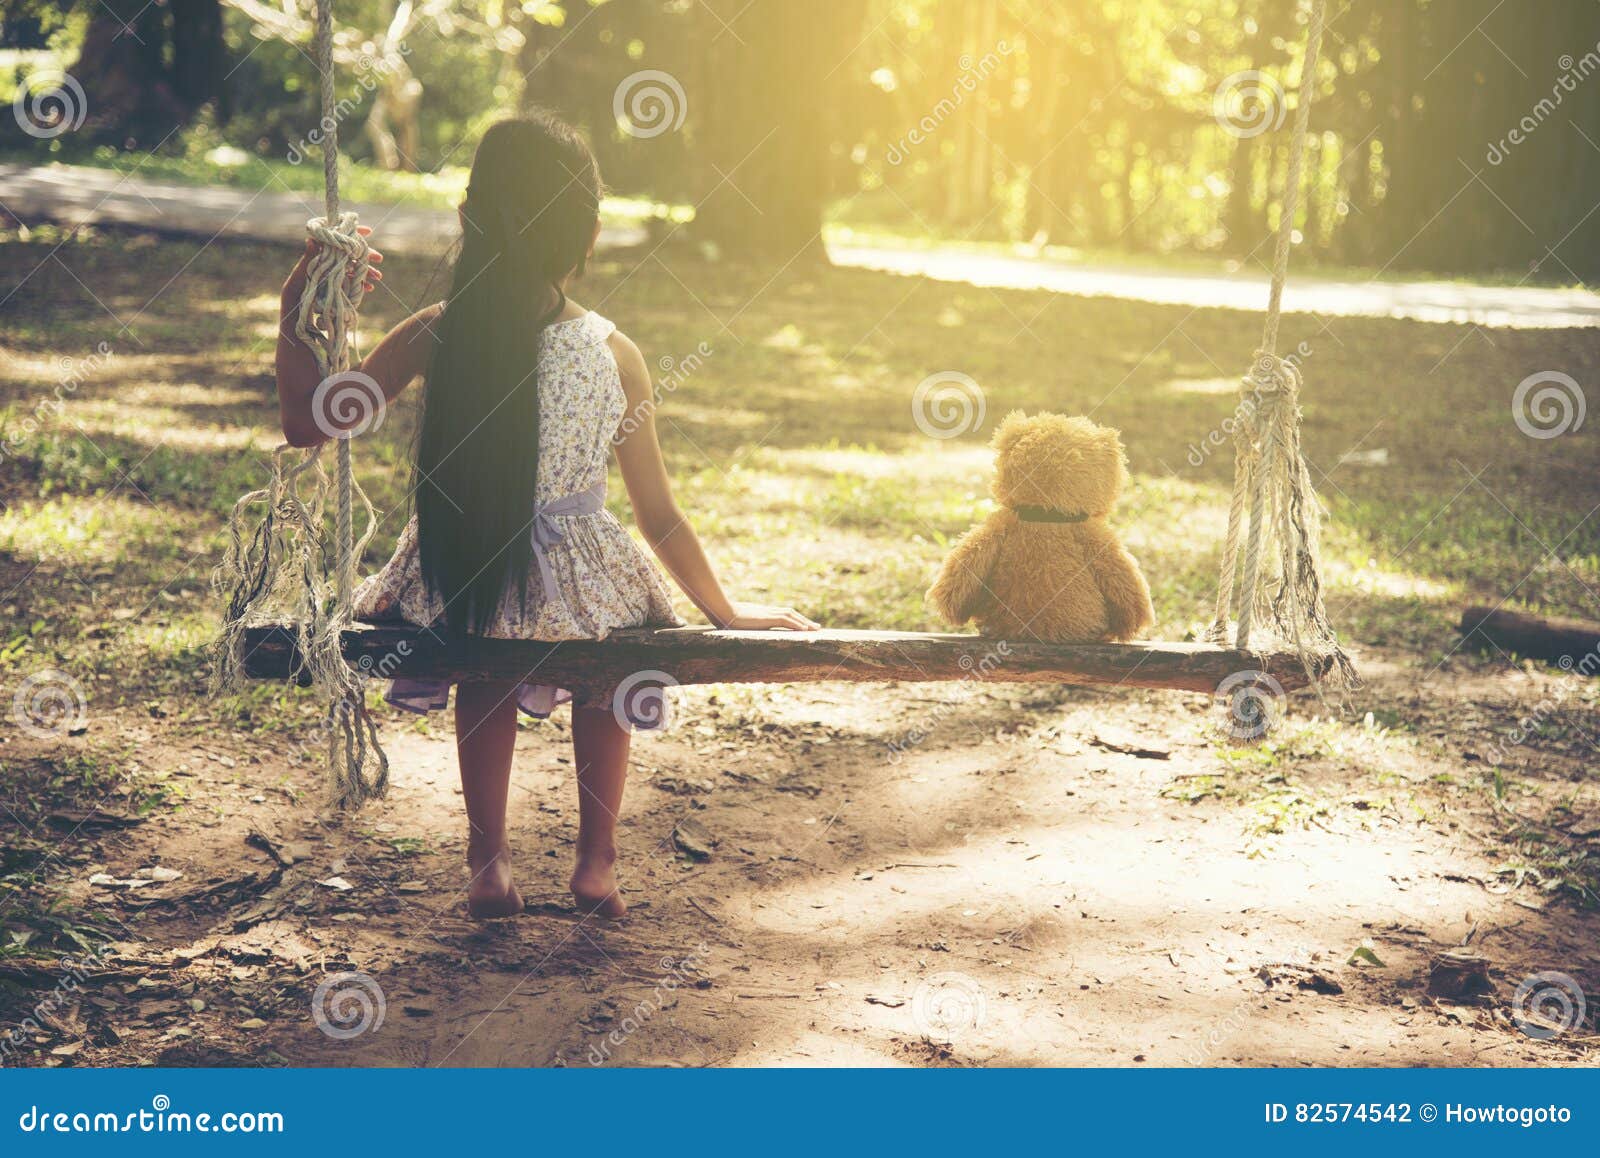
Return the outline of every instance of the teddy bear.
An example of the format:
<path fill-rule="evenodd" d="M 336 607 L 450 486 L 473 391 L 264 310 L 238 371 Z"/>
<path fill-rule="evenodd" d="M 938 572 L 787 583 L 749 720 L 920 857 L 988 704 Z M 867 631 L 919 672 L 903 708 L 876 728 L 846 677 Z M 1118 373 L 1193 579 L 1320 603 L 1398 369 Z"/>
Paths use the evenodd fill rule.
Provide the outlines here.
<path fill-rule="evenodd" d="M 1126 478 L 1126 459 L 1119 432 L 1081 417 L 1013 412 L 1000 424 L 991 442 L 998 461 L 992 494 L 1002 507 L 961 538 L 947 557 L 926 598 L 931 607 L 954 626 L 975 620 L 982 635 L 1010 640 L 1054 642 L 1128 641 L 1148 629 L 1155 621 L 1148 586 L 1136 562 L 1106 522 Z"/>

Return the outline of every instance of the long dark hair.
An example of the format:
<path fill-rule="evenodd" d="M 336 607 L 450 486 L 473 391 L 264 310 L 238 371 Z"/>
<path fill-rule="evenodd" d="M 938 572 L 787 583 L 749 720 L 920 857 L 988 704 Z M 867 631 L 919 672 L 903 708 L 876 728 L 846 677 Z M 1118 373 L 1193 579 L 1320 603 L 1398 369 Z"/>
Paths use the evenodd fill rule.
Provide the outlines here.
<path fill-rule="evenodd" d="M 478 147 L 463 208 L 463 236 L 425 381 L 424 411 L 417 451 L 414 484 L 422 579 L 445 602 L 445 626 L 454 634 L 485 632 L 510 583 L 526 601 L 538 467 L 539 394 L 536 370 L 540 335 L 566 306 L 560 280 L 583 268 L 598 215 L 601 185 L 595 158 L 578 132 L 551 115 L 503 120 L 489 128 Z"/>

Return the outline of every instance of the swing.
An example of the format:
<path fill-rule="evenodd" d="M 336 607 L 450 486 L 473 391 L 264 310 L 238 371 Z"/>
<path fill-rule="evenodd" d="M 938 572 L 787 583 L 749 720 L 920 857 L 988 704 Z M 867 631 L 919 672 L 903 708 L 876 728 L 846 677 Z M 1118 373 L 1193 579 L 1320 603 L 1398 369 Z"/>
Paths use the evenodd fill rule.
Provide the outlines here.
<path fill-rule="evenodd" d="M 423 627 L 355 622 L 350 613 L 354 567 L 374 530 L 374 511 L 352 476 L 349 437 L 337 439 L 332 589 L 329 582 L 323 520 L 329 487 L 319 445 L 291 463 L 289 446 L 278 448 L 269 484 L 240 498 L 232 513 L 229 548 L 214 581 L 229 597 L 223 632 L 216 646 L 218 691 L 249 678 L 289 679 L 318 689 L 328 704 L 325 728 L 337 803 L 351 807 L 385 792 L 389 767 L 365 704 L 364 684 L 371 677 L 464 681 L 537 679 L 571 689 L 578 703 L 603 704 L 638 687 L 721 682 L 932 681 L 1036 682 L 1171 689 L 1228 696 L 1240 722 L 1260 722 L 1260 707 L 1249 700 L 1325 682 L 1347 687 L 1355 675 L 1324 610 L 1317 560 L 1318 504 L 1300 447 L 1299 370 L 1275 353 L 1326 1 L 1312 0 L 1302 76 L 1285 180 L 1262 343 L 1240 387 L 1252 403 L 1235 429 L 1235 473 L 1213 621 L 1200 643 L 1059 644 L 988 639 L 977 635 L 835 630 L 793 633 L 682 628 L 620 630 L 603 641 L 450 640 Z M 322 249 L 309 268 L 296 334 L 311 347 L 325 380 L 350 371 L 349 340 L 363 292 L 368 250 L 353 213 L 339 213 L 331 0 L 318 0 L 315 34 L 324 121 L 325 216 L 307 225 Z M 1267 620 L 1287 647 L 1251 648 L 1257 620 Z M 353 533 L 353 507 L 359 500 L 368 521 L 358 540 Z M 258 506 L 262 514 L 250 535 L 243 532 L 247 513 Z"/>

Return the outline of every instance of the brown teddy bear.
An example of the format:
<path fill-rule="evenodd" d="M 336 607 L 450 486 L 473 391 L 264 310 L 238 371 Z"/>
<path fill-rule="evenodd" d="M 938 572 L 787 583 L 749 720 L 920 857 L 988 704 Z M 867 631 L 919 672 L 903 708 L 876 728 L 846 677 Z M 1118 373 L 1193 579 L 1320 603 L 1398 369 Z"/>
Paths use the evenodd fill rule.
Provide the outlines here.
<path fill-rule="evenodd" d="M 926 597 L 931 606 L 954 626 L 975 619 L 982 635 L 1019 641 L 1074 642 L 1130 640 L 1150 627 L 1154 619 L 1148 586 L 1137 565 L 1106 522 L 1126 477 L 1125 453 L 1118 432 L 1081 417 L 1014 412 L 1003 421 L 991 441 L 998 460 L 992 495 L 1003 506 L 956 543 Z"/>

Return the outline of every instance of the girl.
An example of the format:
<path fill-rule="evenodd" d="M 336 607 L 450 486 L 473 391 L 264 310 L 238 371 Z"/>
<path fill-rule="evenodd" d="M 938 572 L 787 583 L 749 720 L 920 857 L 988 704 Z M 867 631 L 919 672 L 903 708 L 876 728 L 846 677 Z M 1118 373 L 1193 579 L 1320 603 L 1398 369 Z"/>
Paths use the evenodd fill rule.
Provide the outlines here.
<path fill-rule="evenodd" d="M 413 314 L 385 336 L 360 367 L 390 400 L 421 375 L 425 394 L 413 480 L 414 512 L 389 563 L 355 592 L 354 612 L 359 619 L 402 619 L 443 632 L 541 640 L 602 638 L 616 627 L 678 625 L 663 578 L 604 505 L 608 450 L 613 446 L 640 531 L 689 599 L 719 628 L 811 630 L 819 625 L 792 609 L 734 602 L 727 597 L 672 495 L 656 435 L 651 380 L 642 353 L 612 323 L 568 300 L 566 289 L 583 271 L 599 233 L 600 177 L 592 154 L 578 132 L 550 116 L 502 121 L 489 129 L 478 148 L 460 215 L 463 233 L 448 299 Z M 460 683 L 456 697 L 457 751 L 469 826 L 469 911 L 476 917 L 508 916 L 524 909 L 512 876 L 506 833 L 507 794 L 519 709 L 541 718 L 570 697 L 564 689 L 535 683 Z M 580 818 L 571 891 L 581 909 L 617 919 L 626 911 L 614 873 L 616 825 L 623 795 L 631 727 L 651 721 L 618 719 L 609 706 L 574 706 L 572 724 Z M 320 379 L 311 352 L 293 333 L 310 248 L 284 286 L 276 366 L 282 430 L 291 445 L 313 447 L 342 428 L 312 400 Z M 445 707 L 449 685 L 397 679 L 390 685 L 389 702 L 418 712 Z"/>

